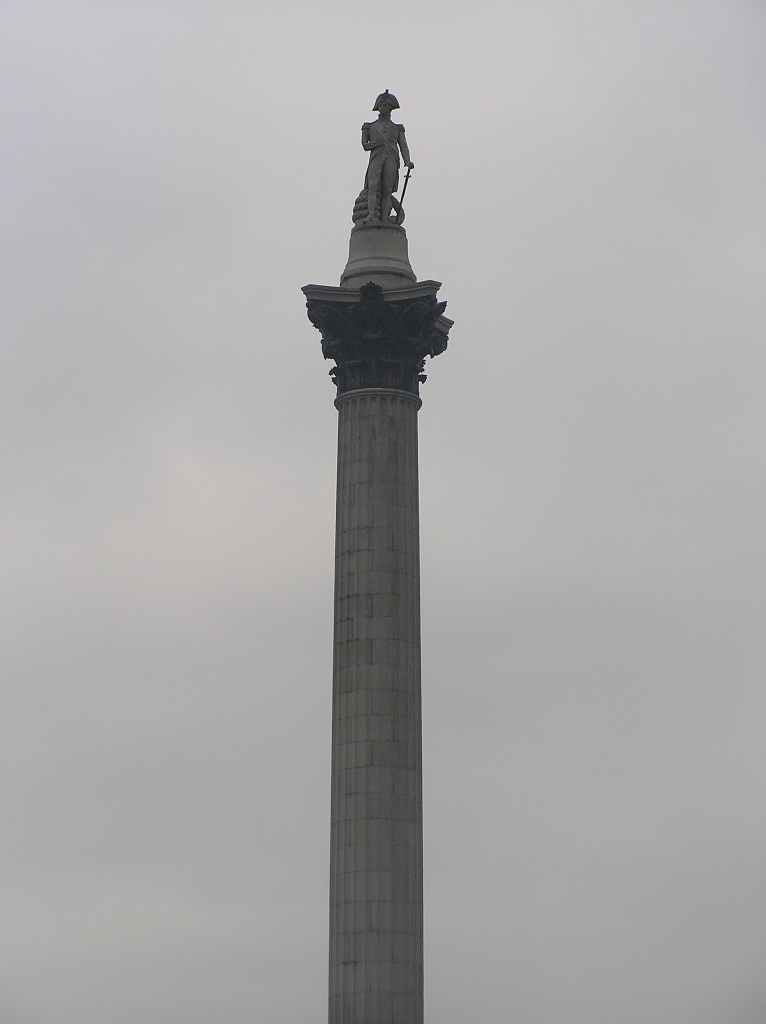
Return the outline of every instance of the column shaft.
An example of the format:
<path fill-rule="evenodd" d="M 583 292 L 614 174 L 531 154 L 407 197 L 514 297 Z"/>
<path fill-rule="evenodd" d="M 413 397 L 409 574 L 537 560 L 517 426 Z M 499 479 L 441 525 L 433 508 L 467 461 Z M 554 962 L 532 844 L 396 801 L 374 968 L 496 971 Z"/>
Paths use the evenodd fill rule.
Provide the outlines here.
<path fill-rule="evenodd" d="M 366 389 L 344 393 L 336 402 L 339 413 L 335 591 L 331 830 L 329 1023 L 334 1024 L 423 1024 L 422 799 L 417 414 L 421 400 L 405 391 Z"/>

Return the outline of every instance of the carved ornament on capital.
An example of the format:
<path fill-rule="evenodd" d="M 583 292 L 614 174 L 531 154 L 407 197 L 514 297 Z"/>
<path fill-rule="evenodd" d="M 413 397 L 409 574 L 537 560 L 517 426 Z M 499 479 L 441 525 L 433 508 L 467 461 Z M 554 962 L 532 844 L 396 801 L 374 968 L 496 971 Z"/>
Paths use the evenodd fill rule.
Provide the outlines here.
<path fill-rule="evenodd" d="M 433 294 L 401 299 L 387 300 L 381 287 L 371 281 L 359 289 L 359 301 L 334 301 L 331 297 L 309 298 L 307 302 L 308 318 L 321 333 L 323 356 L 337 363 L 329 372 L 340 394 L 363 388 L 390 388 L 419 395 L 419 384 L 425 381 L 425 358 L 438 356 L 447 349 L 448 333 L 451 322 L 443 315 L 447 302 L 438 302 Z"/>

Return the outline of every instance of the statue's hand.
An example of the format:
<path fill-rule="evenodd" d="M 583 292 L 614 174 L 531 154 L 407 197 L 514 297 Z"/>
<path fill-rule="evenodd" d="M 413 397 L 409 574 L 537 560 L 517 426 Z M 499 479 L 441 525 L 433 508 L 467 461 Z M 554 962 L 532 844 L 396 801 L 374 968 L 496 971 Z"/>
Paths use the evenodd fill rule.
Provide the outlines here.
<path fill-rule="evenodd" d="M 414 169 L 414 162 L 412 162 L 410 161 L 407 165 L 408 168 L 410 169 Z"/>

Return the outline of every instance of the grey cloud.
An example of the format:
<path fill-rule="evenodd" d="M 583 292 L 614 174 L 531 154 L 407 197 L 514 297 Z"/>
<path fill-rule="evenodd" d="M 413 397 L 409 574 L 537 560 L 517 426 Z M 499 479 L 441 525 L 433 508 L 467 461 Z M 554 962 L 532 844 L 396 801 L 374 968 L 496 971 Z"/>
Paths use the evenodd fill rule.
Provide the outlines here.
<path fill-rule="evenodd" d="M 381 12 L 350 6 L 224 4 L 11 5 L 0 82 L 9 101 L 5 198 L 2 534 L 4 727 L 3 1014 L 10 1024 L 240 1022 L 296 1023 L 324 1013 L 335 416 L 331 383 L 298 288 L 308 282 L 335 284 L 345 261 L 351 208 L 365 170 L 357 132 L 380 88 L 397 90 L 416 168 L 407 196 L 410 254 L 419 277 L 440 279 L 455 324 L 447 354 L 429 366 L 420 416 L 425 732 L 427 1017 L 443 1021 L 625 1022 L 754 1024 L 764 1017 L 763 613 L 763 272 L 762 9 L 752 4 L 483 4 L 457 12 L 393 4 L 385 21 L 396 42 L 380 47 Z"/>

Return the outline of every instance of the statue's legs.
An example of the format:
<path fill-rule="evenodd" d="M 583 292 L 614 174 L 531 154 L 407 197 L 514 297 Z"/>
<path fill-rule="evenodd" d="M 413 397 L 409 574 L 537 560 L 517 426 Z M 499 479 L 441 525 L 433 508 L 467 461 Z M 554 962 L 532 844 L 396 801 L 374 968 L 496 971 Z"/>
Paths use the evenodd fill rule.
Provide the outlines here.
<path fill-rule="evenodd" d="M 366 220 L 371 221 L 375 219 L 375 206 L 383 168 L 383 160 L 380 156 L 372 155 L 370 160 L 366 177 L 366 184 L 368 195 L 368 214 Z"/>
<path fill-rule="evenodd" d="M 383 166 L 381 178 L 381 221 L 386 222 L 391 214 L 392 206 L 392 193 L 396 187 L 398 174 L 398 163 L 393 157 L 387 157 Z"/>
<path fill-rule="evenodd" d="M 396 186 L 398 174 L 398 161 L 394 157 L 386 156 L 384 157 L 373 157 L 370 161 L 366 180 L 368 192 L 368 212 L 367 221 L 375 220 L 375 208 L 378 195 L 380 195 L 381 221 L 387 221 L 392 209 L 391 194 Z"/>

